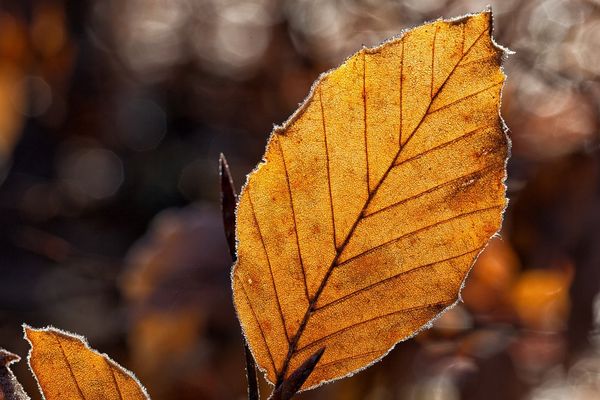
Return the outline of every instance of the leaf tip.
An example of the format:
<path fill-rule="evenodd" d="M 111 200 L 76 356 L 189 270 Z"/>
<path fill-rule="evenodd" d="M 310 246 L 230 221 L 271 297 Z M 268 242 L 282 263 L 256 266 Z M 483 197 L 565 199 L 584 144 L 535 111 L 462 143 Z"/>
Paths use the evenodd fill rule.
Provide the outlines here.
<path fill-rule="evenodd" d="M 31 334 L 38 329 L 36 329 L 29 325 L 29 324 L 24 323 L 22 324 L 23 334 L 23 338 L 31 345 L 32 345 L 31 340 Z"/>
<path fill-rule="evenodd" d="M 322 347 L 314 353 L 310 358 L 314 364 L 316 366 L 322 357 L 324 353 L 326 348 L 324 347 Z"/>
<path fill-rule="evenodd" d="M 21 360 L 21 357 L 4 349 L 0 348 L 0 367 L 6 367 Z"/>
<path fill-rule="evenodd" d="M 224 154 L 220 152 L 219 159 L 219 174 L 222 180 L 222 184 L 224 182 L 229 182 L 232 186 L 232 179 L 230 169 L 226 158 Z"/>
<path fill-rule="evenodd" d="M 41 335 L 45 333 L 51 333 L 64 336 L 68 336 L 71 335 L 66 332 L 51 326 L 48 326 L 44 328 L 36 328 L 25 323 L 22 326 L 24 334 L 24 338 L 28 341 L 31 346 L 33 346 L 33 342 L 37 337 L 37 336 Z M 85 338 L 77 335 L 73 335 L 80 339 L 85 341 Z"/>
<path fill-rule="evenodd" d="M 220 153 L 219 154 L 219 174 L 222 178 L 225 172 L 226 173 L 228 169 L 228 164 L 225 156 L 222 152 Z"/>

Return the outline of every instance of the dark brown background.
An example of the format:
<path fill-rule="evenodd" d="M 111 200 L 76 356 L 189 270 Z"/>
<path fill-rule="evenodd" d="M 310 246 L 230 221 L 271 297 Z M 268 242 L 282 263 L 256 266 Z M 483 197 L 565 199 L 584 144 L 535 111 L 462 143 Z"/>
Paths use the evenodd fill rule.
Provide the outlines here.
<path fill-rule="evenodd" d="M 281 123 L 294 111 L 319 73 L 335 66 L 363 45 L 372 45 L 424 21 L 482 10 L 489 1 L 465 0 L 354 1 L 266 0 L 101 0 L 7 0 L 0 7 L 0 291 L 0 346 L 26 356 L 21 324 L 52 325 L 87 336 L 93 346 L 137 373 L 155 399 L 243 399 L 245 391 L 240 331 L 231 302 L 228 258 L 218 208 L 217 158 L 220 151 L 227 155 L 238 186 L 260 158 L 273 123 Z M 600 388 L 599 326 L 600 248 L 600 155 L 598 145 L 600 86 L 600 2 L 592 0 L 493 0 L 496 41 L 516 51 L 506 64 L 508 79 L 504 92 L 503 111 L 513 143 L 508 182 L 510 202 L 501 240 L 496 240 L 479 260 L 463 293 L 465 302 L 440 320 L 435 328 L 397 346 L 382 362 L 353 377 L 301 395 L 306 399 L 595 399 Z M 14 369 L 32 397 L 40 397 L 23 361 Z"/>

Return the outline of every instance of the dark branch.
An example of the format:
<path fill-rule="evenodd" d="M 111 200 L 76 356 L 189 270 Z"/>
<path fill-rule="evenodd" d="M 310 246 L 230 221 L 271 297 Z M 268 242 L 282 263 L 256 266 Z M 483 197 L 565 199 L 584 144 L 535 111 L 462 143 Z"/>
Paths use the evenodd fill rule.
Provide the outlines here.
<path fill-rule="evenodd" d="M 224 155 L 220 153 L 219 162 L 220 183 L 221 199 L 221 206 L 223 221 L 227 242 L 232 260 L 236 260 L 235 225 L 235 209 L 237 202 L 237 196 L 227 161 Z"/>
<path fill-rule="evenodd" d="M 237 197 L 234 185 L 226 159 L 224 155 L 220 153 L 219 162 L 219 170 L 220 176 L 221 206 L 224 228 L 228 246 L 233 261 L 236 260 L 235 226 L 235 209 L 237 202 Z M 248 387 L 248 400 L 260 400 L 258 381 L 256 371 L 256 365 L 245 338 L 244 339 L 244 346 Z"/>
<path fill-rule="evenodd" d="M 256 365 L 254 359 L 248 346 L 244 338 L 244 347 L 246 364 L 246 368 L 248 384 L 248 400 L 260 400 L 258 381 L 258 377 L 256 373 Z"/>

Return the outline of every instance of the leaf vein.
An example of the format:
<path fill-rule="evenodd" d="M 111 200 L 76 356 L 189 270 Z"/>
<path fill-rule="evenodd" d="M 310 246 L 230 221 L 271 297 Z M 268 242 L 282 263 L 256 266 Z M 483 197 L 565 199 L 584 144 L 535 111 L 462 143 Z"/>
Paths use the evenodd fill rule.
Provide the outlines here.
<path fill-rule="evenodd" d="M 461 59 L 463 59 L 464 52 L 465 34 L 465 23 L 461 24 L 461 38 L 462 36 L 461 45 Z"/>
<path fill-rule="evenodd" d="M 494 55 L 484 57 L 466 62 L 458 65 L 458 68 L 460 68 L 474 64 L 488 61 L 489 60 L 493 60 L 498 58 L 498 55 L 494 54 Z"/>
<path fill-rule="evenodd" d="M 359 359 L 367 357 L 374 354 L 380 354 L 385 353 L 390 350 L 388 347 L 384 349 L 374 350 L 350 356 L 345 357 L 327 362 L 327 363 L 320 364 L 315 367 L 315 370 L 322 369 L 327 367 L 345 362 Z"/>
<path fill-rule="evenodd" d="M 402 40 L 401 52 L 400 69 L 400 76 L 399 99 L 399 135 L 398 144 L 399 152 L 402 145 L 402 139 L 403 109 L 403 73 L 404 67 L 403 69 L 404 59 L 404 40 Z"/>
<path fill-rule="evenodd" d="M 437 35 L 439 27 L 440 26 L 436 26 L 434 33 L 432 44 L 431 68 L 431 73 L 430 92 L 430 96 L 431 100 L 433 100 L 434 92 L 433 94 L 434 88 L 434 76 L 435 54 L 435 48 Z"/>
<path fill-rule="evenodd" d="M 479 131 L 482 129 L 491 128 L 488 126 L 480 126 L 454 139 L 423 151 L 411 157 L 401 161 L 397 162 L 393 166 L 393 168 L 397 167 L 403 164 L 420 158 L 432 152 L 443 148 L 461 141 L 475 135 Z"/>
<path fill-rule="evenodd" d="M 272 284 L 279 313 L 284 332 L 288 343 L 290 342 L 284 315 L 282 311 L 281 305 L 276 284 L 275 281 L 270 260 L 269 254 L 267 250 L 263 235 L 258 221 L 253 203 L 250 192 L 248 189 L 248 197 L 253 216 L 254 221 L 258 231 L 262 246 L 266 257 L 271 279 Z"/>
<path fill-rule="evenodd" d="M 363 83 L 362 91 L 363 111 L 363 115 L 364 137 L 366 174 L 367 193 L 367 197 L 371 194 L 370 186 L 369 165 L 368 144 L 367 121 L 367 104 L 366 97 L 367 99 L 366 84 L 366 52 L 363 48 L 363 62 L 362 85 Z"/>
<path fill-rule="evenodd" d="M 294 229 L 297 249 L 300 265 L 302 271 L 305 294 L 307 301 L 310 301 L 310 297 L 308 291 L 306 273 L 302 256 L 298 232 L 296 215 L 294 207 L 293 196 L 291 187 L 290 180 L 284 153 L 283 146 L 281 143 L 282 138 L 277 141 L 281 153 L 282 159 L 288 191 L 289 194 L 290 206 L 292 214 L 292 220 L 294 225 Z"/>
<path fill-rule="evenodd" d="M 391 281 L 407 274 L 412 273 L 423 268 L 434 266 L 434 265 L 460 258 L 472 253 L 480 251 L 484 246 L 481 246 L 476 249 L 465 252 L 461 254 L 449 257 L 426 264 L 419 265 L 410 269 L 406 270 L 387 278 L 357 290 L 341 297 L 335 300 L 321 306 L 315 309 L 315 313 L 324 309 L 340 303 L 345 301 L 360 294 L 373 288 Z"/>
<path fill-rule="evenodd" d="M 306 349 L 314 346 L 334 337 L 365 324 L 378 320 L 387 318 L 398 314 L 405 313 L 422 310 L 446 304 L 452 301 L 450 300 L 444 300 L 439 302 L 421 305 L 408 308 L 405 308 L 391 312 L 386 314 L 373 317 L 368 319 L 348 326 L 337 330 L 311 342 L 301 347 L 296 351 L 299 353 L 305 351 Z"/>
<path fill-rule="evenodd" d="M 498 167 L 502 167 L 504 163 L 493 163 L 495 164 L 488 165 L 478 170 L 465 174 L 442 183 L 409 197 L 369 213 L 364 215 L 363 221 L 370 217 L 389 210 L 395 207 L 417 199 L 425 195 L 436 191 L 447 186 L 460 181 L 468 178 L 482 173 L 486 173 L 491 171 Z"/>
<path fill-rule="evenodd" d="M 461 57 L 458 62 L 453 68 L 442 84 L 438 89 L 435 94 L 432 98 L 429 104 L 427 109 L 419 122 L 408 137 L 406 141 L 399 151 L 397 155 L 398 156 L 403 148 L 410 140 L 418 130 L 426 118 L 429 114 L 432 105 L 437 96 L 443 89 L 447 83 L 453 75 L 457 69 L 459 64 L 481 38 L 482 38 L 487 30 L 488 29 L 484 29 L 479 35 L 473 43 Z"/>
<path fill-rule="evenodd" d="M 111 365 L 106 358 L 104 358 L 105 362 L 109 369 L 111 373 L 111 376 L 120 400 L 124 400 L 123 397 L 121 390 L 120 385 L 119 385 L 115 375 L 114 369 Z"/>
<path fill-rule="evenodd" d="M 72 378 L 76 388 L 79 394 L 83 400 L 86 400 L 86 397 L 83 392 L 77 380 L 73 371 L 72 366 L 64 349 L 61 342 L 58 338 L 54 337 L 54 338 L 57 343 L 65 361 L 68 367 L 69 372 Z"/>
<path fill-rule="evenodd" d="M 456 104 L 473 97 L 479 94 L 483 93 L 487 91 L 503 84 L 503 81 L 499 82 L 497 82 L 484 88 L 465 96 L 455 100 L 449 103 L 434 110 L 428 111 L 427 116 L 429 116 L 442 110 L 450 107 L 456 105 Z"/>
<path fill-rule="evenodd" d="M 264 331 L 259 320 L 245 288 L 244 281 L 236 275 L 241 287 L 245 297 L 247 303 L 252 313 L 253 317 L 256 322 L 258 327 L 266 349 L 268 354 L 274 371 L 277 375 L 277 368 L 272 354 L 264 333 Z"/>
<path fill-rule="evenodd" d="M 339 267 L 357 259 L 358 258 L 365 256 L 381 249 L 382 248 L 405 238 L 421 232 L 444 224 L 460 218 L 466 217 L 480 213 L 503 207 L 503 205 L 495 205 L 455 215 L 442 221 L 439 221 L 435 223 L 418 229 L 402 235 L 393 239 L 387 241 L 370 249 L 351 257 L 336 265 L 335 267 Z"/>
<path fill-rule="evenodd" d="M 322 124 L 324 140 L 326 160 L 327 172 L 327 176 L 329 195 L 331 215 L 333 232 L 333 244 L 335 249 L 337 250 L 337 242 L 336 229 L 334 209 L 333 202 L 332 190 L 331 185 L 331 173 L 329 152 L 327 140 L 327 133 L 325 117 L 322 95 L 322 87 L 319 90 L 319 97 L 321 113 Z"/>

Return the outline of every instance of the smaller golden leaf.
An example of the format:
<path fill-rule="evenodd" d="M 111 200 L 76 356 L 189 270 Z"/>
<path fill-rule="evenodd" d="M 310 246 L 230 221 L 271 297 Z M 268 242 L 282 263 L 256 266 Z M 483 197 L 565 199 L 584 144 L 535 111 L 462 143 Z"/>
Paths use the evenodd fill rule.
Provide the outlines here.
<path fill-rule="evenodd" d="M 25 326 L 25 337 L 30 343 L 29 365 L 37 380 L 41 390 L 47 400 L 83 399 L 88 400 L 123 400 L 150 399 L 145 389 L 130 371 L 126 370 L 112 360 L 105 354 L 101 354 L 90 348 L 84 338 L 54 328 L 36 329 Z"/>

